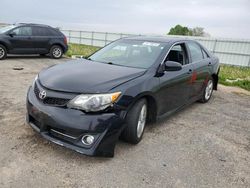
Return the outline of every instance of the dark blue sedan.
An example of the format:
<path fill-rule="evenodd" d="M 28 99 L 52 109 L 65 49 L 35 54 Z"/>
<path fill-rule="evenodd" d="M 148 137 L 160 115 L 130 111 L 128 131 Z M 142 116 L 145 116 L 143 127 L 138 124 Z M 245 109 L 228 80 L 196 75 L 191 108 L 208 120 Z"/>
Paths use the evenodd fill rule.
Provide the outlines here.
<path fill-rule="evenodd" d="M 27 100 L 27 120 L 30 125 L 45 138 L 57 144 L 87 155 L 113 157 L 115 145 L 119 138 L 133 144 L 139 143 L 142 139 L 146 123 L 169 115 L 196 101 L 207 102 L 211 98 L 213 90 L 217 89 L 219 69 L 219 60 L 199 43 L 191 40 L 160 37 L 132 37 L 118 40 L 104 47 L 86 59 L 73 61 L 53 66 L 41 71 L 28 91 Z"/>

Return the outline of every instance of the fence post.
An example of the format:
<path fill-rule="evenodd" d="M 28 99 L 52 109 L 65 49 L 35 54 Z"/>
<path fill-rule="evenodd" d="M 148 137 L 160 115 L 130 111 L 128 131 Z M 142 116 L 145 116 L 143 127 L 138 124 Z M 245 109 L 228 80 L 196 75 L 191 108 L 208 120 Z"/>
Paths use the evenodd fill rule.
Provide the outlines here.
<path fill-rule="evenodd" d="M 217 39 L 215 39 L 214 46 L 213 45 L 213 50 L 212 50 L 214 54 L 215 52 L 217 41 Z"/>
<path fill-rule="evenodd" d="M 106 31 L 105 36 L 105 46 L 107 43 L 107 37 L 108 33 Z"/>
<path fill-rule="evenodd" d="M 92 31 L 91 36 L 91 45 L 93 46 L 94 35 L 94 31 Z"/>
<path fill-rule="evenodd" d="M 82 31 L 80 31 L 80 44 L 82 44 Z"/>
<path fill-rule="evenodd" d="M 70 44 L 71 36 L 71 30 L 69 30 L 69 42 Z"/>

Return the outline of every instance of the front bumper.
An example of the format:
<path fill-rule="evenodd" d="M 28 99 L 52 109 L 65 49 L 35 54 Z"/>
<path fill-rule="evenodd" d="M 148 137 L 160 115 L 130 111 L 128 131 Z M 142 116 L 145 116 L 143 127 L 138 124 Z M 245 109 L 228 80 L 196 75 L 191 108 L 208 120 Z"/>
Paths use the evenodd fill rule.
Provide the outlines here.
<path fill-rule="evenodd" d="M 91 114 L 87 114 L 81 111 L 73 109 L 69 109 L 65 107 L 58 107 L 45 104 L 37 98 L 31 86 L 28 91 L 26 104 L 27 106 L 27 121 L 31 126 L 35 130 L 41 134 L 44 138 L 64 147 L 72 149 L 80 153 L 92 156 L 96 156 L 113 157 L 115 145 L 124 127 L 124 120 L 119 113 L 111 113 Z M 93 144 L 89 146 L 83 144 L 81 141 L 82 136 L 86 135 L 86 134 L 94 136 L 95 140 Z"/>

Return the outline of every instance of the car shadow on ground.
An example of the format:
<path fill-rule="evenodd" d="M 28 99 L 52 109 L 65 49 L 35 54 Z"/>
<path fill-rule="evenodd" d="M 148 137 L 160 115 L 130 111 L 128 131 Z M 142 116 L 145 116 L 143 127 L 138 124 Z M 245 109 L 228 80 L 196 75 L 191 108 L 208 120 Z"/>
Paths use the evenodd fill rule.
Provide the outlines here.
<path fill-rule="evenodd" d="M 47 55 L 8 55 L 6 59 L 4 60 L 12 59 L 10 60 L 17 59 L 21 59 L 19 58 L 26 59 L 32 59 L 36 58 L 34 59 L 39 58 L 37 59 L 46 58 L 51 58 Z"/>

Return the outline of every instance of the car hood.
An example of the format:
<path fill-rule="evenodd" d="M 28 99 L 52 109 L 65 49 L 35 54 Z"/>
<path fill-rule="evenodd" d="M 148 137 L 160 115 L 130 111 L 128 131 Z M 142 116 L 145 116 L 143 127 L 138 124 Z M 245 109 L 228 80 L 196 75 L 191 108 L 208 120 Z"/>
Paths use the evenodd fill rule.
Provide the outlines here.
<path fill-rule="evenodd" d="M 124 83 L 134 79 L 144 74 L 146 69 L 142 69 L 113 65 L 102 63 L 86 60 L 75 60 L 69 62 L 53 66 L 40 72 L 39 75 L 39 80 L 42 85 L 47 88 L 52 90 L 68 92 L 79 93 L 96 93 L 107 92 L 112 89 Z"/>

